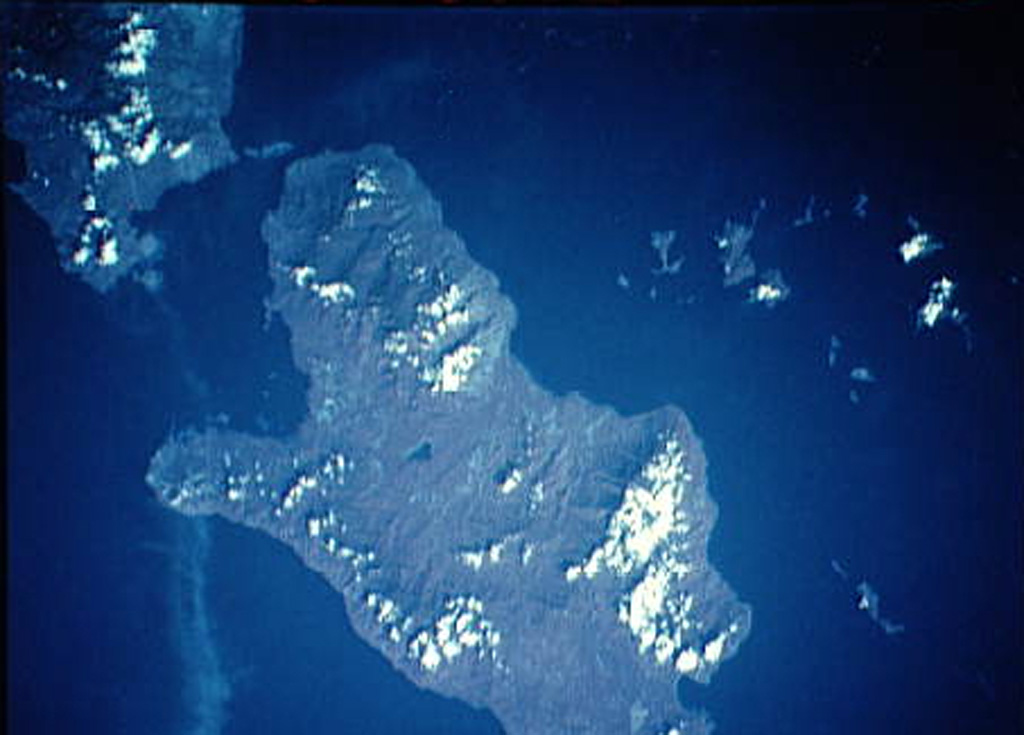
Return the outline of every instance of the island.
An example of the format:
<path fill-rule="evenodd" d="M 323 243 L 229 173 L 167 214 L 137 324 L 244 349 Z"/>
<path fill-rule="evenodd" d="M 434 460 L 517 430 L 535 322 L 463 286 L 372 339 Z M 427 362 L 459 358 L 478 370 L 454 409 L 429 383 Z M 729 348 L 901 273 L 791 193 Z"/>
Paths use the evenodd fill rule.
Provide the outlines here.
<path fill-rule="evenodd" d="M 682 410 L 671 406 L 629 418 L 576 394 L 556 395 L 540 386 L 508 348 L 517 313 L 495 276 L 475 262 L 410 164 L 385 145 L 372 145 L 354 152 L 326 152 L 289 165 L 279 205 L 262 222 L 272 286 L 265 308 L 288 327 L 295 366 L 308 377 L 307 415 L 295 433 L 283 438 L 251 435 L 218 425 L 175 432 L 154 455 L 146 478 L 161 503 L 185 515 L 217 515 L 282 541 L 343 596 L 354 629 L 399 671 L 423 688 L 491 710 L 510 735 L 710 733 L 710 715 L 681 705 L 675 691 L 680 676 L 705 684 L 751 630 L 751 612 L 707 560 L 707 545 L 718 511 L 706 488 L 706 460 L 700 441 Z"/>
<path fill-rule="evenodd" d="M 5 14 L 7 49 L 4 72 L 4 133 L 24 146 L 27 177 L 13 187 L 48 225 L 53 235 L 62 267 L 102 293 L 130 276 L 152 291 L 160 287 L 162 276 L 157 266 L 163 246 L 153 234 L 138 232 L 132 220 L 135 213 L 151 210 L 165 191 L 183 183 L 191 183 L 237 160 L 220 122 L 232 104 L 234 75 L 240 61 L 243 17 L 241 7 L 203 5 L 17 4 Z"/>

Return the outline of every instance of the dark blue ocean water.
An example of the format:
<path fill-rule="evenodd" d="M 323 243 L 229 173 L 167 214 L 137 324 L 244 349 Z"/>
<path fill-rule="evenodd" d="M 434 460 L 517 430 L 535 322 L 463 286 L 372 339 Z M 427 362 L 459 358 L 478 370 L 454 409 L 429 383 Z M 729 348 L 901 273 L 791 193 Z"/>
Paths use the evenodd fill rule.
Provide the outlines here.
<path fill-rule="evenodd" d="M 724 733 L 1004 733 L 1019 730 L 1024 681 L 1022 611 L 1022 294 L 1021 107 L 1002 71 L 999 44 L 974 43 L 991 30 L 970 14 L 651 13 L 624 18 L 603 13 L 333 14 L 253 11 L 248 14 L 245 57 L 227 130 L 238 148 L 286 139 L 302 154 L 386 141 L 412 162 L 475 257 L 497 273 L 520 313 L 512 348 L 542 384 L 559 393 L 575 390 L 631 414 L 672 402 L 684 408 L 704 440 L 719 517 L 711 559 L 754 610 L 753 634 L 708 687 L 681 685 L 682 699 L 708 708 Z M 197 525 L 159 509 L 143 482 L 148 458 L 172 427 L 223 419 L 242 429 L 285 432 L 302 418 L 304 382 L 291 368 L 284 330 L 263 320 L 261 300 L 269 286 L 258 222 L 277 199 L 285 160 L 249 161 L 167 195 L 144 223 L 166 242 L 167 287 L 159 303 L 130 289 L 104 300 L 59 272 L 43 225 L 8 193 L 9 722 L 15 732 L 183 732 L 499 733 L 491 716 L 417 690 L 349 630 L 341 599 L 288 551 L 252 533 L 213 520 Z M 743 292 L 722 289 L 712 238 L 727 217 L 745 218 L 764 199 L 753 250 L 760 267 L 780 267 L 794 294 L 774 310 L 743 303 Z M 952 326 L 916 335 L 912 320 L 929 282 L 942 272 L 957 279 L 972 341 Z M 949 245 L 934 258 L 906 268 L 895 254 L 910 214 Z M 649 232 L 674 228 L 685 263 L 679 276 L 656 279 Z M 883 613 L 907 628 L 889 637 L 856 607 L 855 585 L 863 578 L 880 593 Z M 848 371 L 861 364 L 879 376 L 854 405 Z M 802 229 L 791 226 L 814 194 L 820 220 Z M 844 341 L 836 370 L 825 361 L 832 333 Z M 850 211 L 859 192 L 870 196 L 865 220 Z M 847 582 L 831 571 L 833 558 L 850 572 Z"/>

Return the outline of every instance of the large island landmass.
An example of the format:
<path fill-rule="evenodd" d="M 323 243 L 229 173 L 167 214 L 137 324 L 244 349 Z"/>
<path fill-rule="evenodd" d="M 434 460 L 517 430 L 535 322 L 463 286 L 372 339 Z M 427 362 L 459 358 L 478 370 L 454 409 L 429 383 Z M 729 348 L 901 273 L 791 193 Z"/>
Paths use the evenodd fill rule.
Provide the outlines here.
<path fill-rule="evenodd" d="M 704 452 L 683 412 L 671 406 L 629 419 L 574 394 L 559 397 L 539 387 L 508 348 L 517 313 L 492 274 L 473 261 L 458 236 L 444 226 L 440 207 L 408 164 L 386 146 L 370 146 L 353 153 L 325 153 L 290 165 L 279 207 L 263 220 L 273 286 L 266 307 L 289 327 L 294 364 L 309 377 L 308 415 L 294 435 L 283 439 L 249 435 L 221 427 L 185 431 L 172 436 L 153 458 L 147 480 L 165 505 L 189 515 L 215 514 L 280 539 L 342 594 L 355 629 L 412 682 L 494 712 L 510 735 L 706 733 L 712 725 L 706 714 L 681 708 L 675 693 L 679 676 L 706 683 L 749 632 L 751 613 L 708 562 L 705 550 L 718 510 L 706 491 Z"/>

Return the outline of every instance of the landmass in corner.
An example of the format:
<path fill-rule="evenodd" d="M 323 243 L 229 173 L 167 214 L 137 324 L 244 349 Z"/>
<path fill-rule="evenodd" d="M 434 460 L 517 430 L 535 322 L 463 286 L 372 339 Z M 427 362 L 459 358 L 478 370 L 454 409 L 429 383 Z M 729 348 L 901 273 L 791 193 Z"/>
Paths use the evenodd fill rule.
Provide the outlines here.
<path fill-rule="evenodd" d="M 294 436 L 281 440 L 214 428 L 174 436 L 153 458 L 148 480 L 164 504 L 185 514 L 217 514 L 282 540 L 342 593 L 356 630 L 417 685 L 493 710 L 509 734 L 707 733 L 712 725 L 705 715 L 680 708 L 674 689 L 680 675 L 704 683 L 749 633 L 750 613 L 706 560 L 706 544 L 718 511 L 705 490 L 705 457 L 684 413 L 673 406 L 628 419 L 573 394 L 559 398 L 538 387 L 507 347 L 516 316 L 493 275 L 471 260 L 458 236 L 444 227 L 439 207 L 409 165 L 384 146 L 372 146 L 351 154 L 328 153 L 290 165 L 280 206 L 263 221 L 273 288 L 266 306 L 288 325 L 295 364 L 309 376 L 308 416 Z"/>
<path fill-rule="evenodd" d="M 152 267 L 161 256 L 160 246 L 154 236 L 137 232 L 131 222 L 132 213 L 152 209 L 163 192 L 181 183 L 193 182 L 237 159 L 219 123 L 232 102 L 234 74 L 241 57 L 242 12 L 238 7 L 186 5 L 123 5 L 19 4 L 10 8 L 5 19 L 4 133 L 25 146 L 29 178 L 15 188 L 52 231 L 63 267 L 103 293 L 130 274 L 152 289 L 160 285 L 160 272 Z"/>

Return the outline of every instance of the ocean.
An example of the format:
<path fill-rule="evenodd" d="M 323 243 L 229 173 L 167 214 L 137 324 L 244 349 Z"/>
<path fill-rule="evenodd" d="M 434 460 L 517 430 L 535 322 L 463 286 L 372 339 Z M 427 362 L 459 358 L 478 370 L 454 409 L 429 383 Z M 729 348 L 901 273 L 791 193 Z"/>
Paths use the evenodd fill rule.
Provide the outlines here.
<path fill-rule="evenodd" d="M 248 431 L 286 433 L 302 419 L 305 381 L 291 365 L 284 328 L 264 320 L 262 300 L 270 286 L 258 224 L 280 195 L 282 170 L 296 156 L 384 141 L 413 164 L 476 260 L 495 272 L 520 314 L 511 348 L 540 383 L 558 394 L 575 391 L 630 415 L 675 402 L 689 415 L 709 457 L 709 491 L 720 509 L 709 558 L 755 613 L 751 636 L 708 686 L 680 684 L 681 700 L 708 709 L 723 733 L 1005 733 L 1020 730 L 1024 683 L 1021 449 L 1024 381 L 1021 227 L 1021 99 L 1001 70 L 998 43 L 986 50 L 976 42 L 990 30 L 977 14 L 942 12 L 649 12 L 615 16 L 603 11 L 305 12 L 253 9 L 247 14 L 244 58 L 226 128 L 237 149 L 288 140 L 296 151 L 281 159 L 249 160 L 165 196 L 156 211 L 139 219 L 165 243 L 166 288 L 156 301 L 137 287 L 103 298 L 59 271 L 45 227 L 7 191 L 9 732 L 210 733 L 501 733 L 492 715 L 416 689 L 350 630 L 341 598 L 283 546 L 218 520 L 185 520 L 160 508 L 143 480 L 150 456 L 172 428 L 220 421 Z M 746 288 L 723 288 L 714 239 L 726 219 L 747 221 L 759 211 L 752 251 L 760 271 L 779 268 L 792 295 L 772 308 L 746 301 Z M 966 322 L 915 330 L 915 312 L 941 274 L 955 280 Z M 946 244 L 936 255 L 904 266 L 895 248 L 914 233 L 908 217 Z M 686 257 L 677 275 L 657 275 L 651 232 L 676 230 L 673 255 Z M 890 636 L 857 605 L 862 579 L 879 594 L 880 615 L 906 628 Z M 869 368 L 874 383 L 850 378 L 857 367 Z M 842 345 L 831 367 L 827 356 L 833 335 Z"/>

